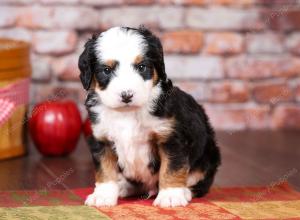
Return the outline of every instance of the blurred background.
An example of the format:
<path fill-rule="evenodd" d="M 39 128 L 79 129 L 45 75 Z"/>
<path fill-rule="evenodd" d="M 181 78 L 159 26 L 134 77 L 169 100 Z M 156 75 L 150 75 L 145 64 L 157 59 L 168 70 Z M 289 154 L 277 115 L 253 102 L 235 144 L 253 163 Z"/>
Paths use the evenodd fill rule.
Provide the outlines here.
<path fill-rule="evenodd" d="M 300 123 L 300 30 L 300 2 L 295 0 L 179 0 L 35 0 L 0 0 L 0 36 L 27 41 L 32 44 L 32 64 L 33 72 L 30 99 L 32 104 L 48 99 L 54 99 L 64 97 L 72 98 L 80 105 L 82 113 L 86 114 L 82 107 L 85 97 L 85 92 L 79 83 L 77 61 L 85 42 L 93 33 L 103 31 L 110 27 L 122 25 L 136 27 L 142 23 L 160 36 L 165 50 L 165 61 L 168 75 L 182 88 L 193 95 L 198 101 L 204 104 L 213 124 L 217 129 L 228 130 L 263 129 L 300 129 Z"/>

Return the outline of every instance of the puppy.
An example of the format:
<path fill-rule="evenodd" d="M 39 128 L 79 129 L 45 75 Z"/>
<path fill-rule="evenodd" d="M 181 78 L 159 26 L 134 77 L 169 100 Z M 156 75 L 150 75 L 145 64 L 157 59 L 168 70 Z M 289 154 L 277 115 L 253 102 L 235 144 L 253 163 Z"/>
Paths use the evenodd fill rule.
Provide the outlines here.
<path fill-rule="evenodd" d="M 85 104 L 92 124 L 93 136 L 89 141 L 92 155 L 96 168 L 95 178 L 96 182 L 94 192 L 86 198 L 85 204 L 91 206 L 113 206 L 117 204 L 118 197 L 126 197 L 146 194 L 150 197 L 157 194 L 153 204 L 162 207 L 186 206 L 193 196 L 202 196 L 207 193 L 211 185 L 220 162 L 220 156 L 219 149 L 216 144 L 214 132 L 203 109 L 192 97 L 173 85 L 166 76 L 162 46 L 160 40 L 145 28 L 114 27 L 93 37 L 85 43 L 85 48 L 79 59 L 80 78 L 84 88 L 88 91 Z"/>

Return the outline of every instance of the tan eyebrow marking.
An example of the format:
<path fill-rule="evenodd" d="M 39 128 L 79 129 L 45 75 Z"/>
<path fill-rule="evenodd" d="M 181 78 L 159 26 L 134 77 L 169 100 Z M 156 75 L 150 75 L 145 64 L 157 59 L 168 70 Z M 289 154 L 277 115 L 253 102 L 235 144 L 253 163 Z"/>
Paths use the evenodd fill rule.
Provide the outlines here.
<path fill-rule="evenodd" d="M 142 62 L 143 61 L 143 57 L 140 55 L 136 56 L 136 57 L 134 61 L 135 66 L 136 65 Z"/>
<path fill-rule="evenodd" d="M 109 68 L 114 68 L 116 66 L 117 62 L 114 60 L 108 60 L 104 62 L 105 65 L 111 67 Z"/>

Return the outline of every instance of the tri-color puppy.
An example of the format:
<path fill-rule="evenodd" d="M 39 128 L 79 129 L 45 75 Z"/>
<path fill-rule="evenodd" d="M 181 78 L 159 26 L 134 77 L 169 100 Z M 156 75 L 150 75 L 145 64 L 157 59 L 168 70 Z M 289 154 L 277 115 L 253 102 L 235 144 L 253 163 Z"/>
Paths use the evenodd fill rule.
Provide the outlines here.
<path fill-rule="evenodd" d="M 211 185 L 220 162 L 220 153 L 215 141 L 215 135 L 203 108 L 189 95 L 172 85 L 165 72 L 163 50 L 159 39 L 148 30 L 142 27 L 138 29 L 125 27 L 115 27 L 94 36 L 85 44 L 85 48 L 79 59 L 80 76 L 83 86 L 88 92 L 87 98 L 85 103 L 92 123 L 93 137 L 89 140 L 93 159 L 96 165 L 96 185 L 93 193 L 88 196 L 85 203 L 90 206 L 112 206 L 117 204 L 118 197 L 125 197 L 145 194 L 149 196 L 158 194 L 153 205 L 164 207 L 186 206 L 193 196 L 202 196 L 207 193 Z"/>

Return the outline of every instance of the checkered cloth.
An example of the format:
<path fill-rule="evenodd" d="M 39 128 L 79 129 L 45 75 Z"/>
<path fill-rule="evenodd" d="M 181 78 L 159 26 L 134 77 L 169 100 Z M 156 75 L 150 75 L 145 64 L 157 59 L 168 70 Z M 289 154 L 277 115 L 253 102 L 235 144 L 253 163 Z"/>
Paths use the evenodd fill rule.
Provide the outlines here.
<path fill-rule="evenodd" d="M 15 104 L 12 102 L 8 100 L 4 99 L 0 99 L 0 124 L 1 126 L 4 122 L 8 121 L 7 120 L 11 115 L 15 108 Z"/>
<path fill-rule="evenodd" d="M 0 126 L 1 126 L 7 121 L 14 111 L 19 105 L 26 104 L 28 103 L 29 95 L 28 96 L 29 84 L 29 79 L 22 79 L 24 80 L 20 80 L 2 88 L 0 88 Z"/>
<path fill-rule="evenodd" d="M 20 191 L 0 191 L 0 215 L 2 220 L 25 219 L 69 219 L 84 220 L 88 219 L 117 220 L 121 219 L 128 220 L 184 220 L 239 220 L 243 219 L 280 220 L 300 220 L 300 193 L 295 191 L 285 183 L 277 184 L 265 187 L 221 188 L 212 188 L 209 194 L 201 198 L 195 198 L 185 207 L 167 208 L 163 208 L 152 206 L 153 198 L 147 199 L 142 197 L 136 198 L 119 199 L 117 206 L 96 208 L 83 205 L 87 195 L 93 192 L 93 188 L 79 189 L 57 190 L 46 187 L 40 190 Z"/>

